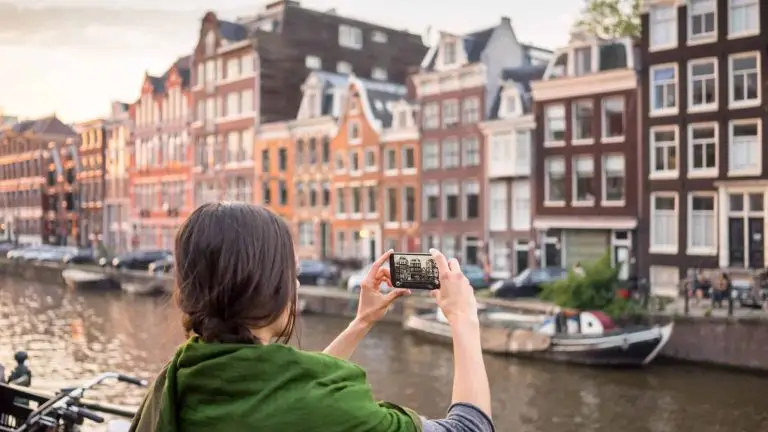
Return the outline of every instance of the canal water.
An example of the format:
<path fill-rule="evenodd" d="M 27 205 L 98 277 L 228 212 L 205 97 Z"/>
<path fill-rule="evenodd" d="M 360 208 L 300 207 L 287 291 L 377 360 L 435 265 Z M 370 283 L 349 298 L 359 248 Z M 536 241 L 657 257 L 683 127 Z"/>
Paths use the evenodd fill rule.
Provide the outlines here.
<path fill-rule="evenodd" d="M 517 360 L 488 355 L 487 366 L 492 386 L 494 416 L 500 432 L 575 432 L 604 431 L 641 432 L 768 432 L 768 379 L 690 366 L 657 364 L 646 370 L 605 370 Z M 67 292 L 64 288 L 0 278 L 0 361 L 10 370 L 15 350 L 27 350 L 36 386 L 52 387 L 74 382 L 103 371 L 119 371 L 150 378 L 158 371 L 182 339 L 178 317 L 166 300 L 126 296 L 119 293 L 101 293 Z M 353 359 L 365 368 L 377 397 L 409 406 L 428 416 L 440 417 L 450 401 L 452 377 L 451 347 L 426 343 L 401 331 L 397 326 L 379 325 L 361 345 Z M 344 319 L 304 316 L 300 330 L 300 346 L 306 349 L 322 349 L 348 322 Z M 123 384 L 104 387 L 92 394 L 93 398 L 121 404 L 138 404 L 142 395 L 140 390 Z"/>

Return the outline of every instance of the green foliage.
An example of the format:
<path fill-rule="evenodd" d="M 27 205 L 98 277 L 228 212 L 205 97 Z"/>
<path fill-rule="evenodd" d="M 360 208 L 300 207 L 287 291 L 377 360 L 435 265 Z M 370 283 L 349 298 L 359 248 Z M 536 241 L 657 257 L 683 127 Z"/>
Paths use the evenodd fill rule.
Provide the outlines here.
<path fill-rule="evenodd" d="M 639 38 L 641 34 L 640 13 L 640 0 L 586 0 L 586 4 L 581 17 L 575 24 L 575 28 L 582 30 L 592 35 L 604 38 L 632 37 Z"/>
<path fill-rule="evenodd" d="M 618 297 L 616 292 L 619 280 L 619 268 L 614 268 L 611 264 L 610 254 L 606 253 L 603 257 L 593 263 L 589 263 L 583 267 L 584 272 L 583 276 L 570 270 L 566 279 L 544 285 L 540 295 L 541 299 L 554 303 L 561 307 L 582 310 L 600 310 L 614 317 L 638 314 L 641 308 L 633 301 Z"/>

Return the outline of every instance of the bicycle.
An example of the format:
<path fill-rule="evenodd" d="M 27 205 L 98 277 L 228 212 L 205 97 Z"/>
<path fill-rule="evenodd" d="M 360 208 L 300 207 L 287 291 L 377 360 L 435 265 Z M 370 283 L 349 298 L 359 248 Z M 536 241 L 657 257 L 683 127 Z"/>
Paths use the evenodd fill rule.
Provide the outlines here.
<path fill-rule="evenodd" d="M 111 379 L 143 387 L 148 385 L 147 381 L 114 372 L 108 372 L 98 376 L 77 387 L 66 388 L 51 396 L 26 388 L 0 383 L 0 432 L 79 432 L 85 420 L 103 424 L 106 420 L 99 413 L 110 414 L 126 418 L 132 418 L 136 412 L 117 407 L 82 400 L 86 391 Z M 19 403 L 19 401 L 31 401 L 37 405 L 34 409 L 29 406 L 29 402 Z"/>

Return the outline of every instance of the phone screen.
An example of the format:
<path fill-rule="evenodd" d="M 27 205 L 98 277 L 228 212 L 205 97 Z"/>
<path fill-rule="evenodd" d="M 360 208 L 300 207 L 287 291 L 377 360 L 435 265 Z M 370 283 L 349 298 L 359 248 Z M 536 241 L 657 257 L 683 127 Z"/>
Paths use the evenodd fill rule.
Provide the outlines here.
<path fill-rule="evenodd" d="M 392 283 L 395 288 L 403 288 L 432 290 L 440 288 L 439 275 L 437 266 L 432 256 L 427 253 L 407 253 L 395 252 L 390 257 L 390 271 L 392 278 Z"/>

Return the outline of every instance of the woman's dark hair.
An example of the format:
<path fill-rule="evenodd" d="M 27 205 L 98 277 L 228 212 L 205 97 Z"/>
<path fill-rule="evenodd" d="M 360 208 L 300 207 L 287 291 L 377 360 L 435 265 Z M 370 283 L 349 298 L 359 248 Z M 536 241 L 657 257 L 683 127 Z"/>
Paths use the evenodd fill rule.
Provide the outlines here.
<path fill-rule="evenodd" d="M 291 230 L 282 218 L 266 208 L 247 203 L 205 203 L 196 209 L 179 228 L 175 242 L 175 254 L 176 302 L 184 315 L 183 324 L 186 332 L 196 334 L 205 342 L 238 343 L 259 343 L 249 329 L 265 327 L 275 322 L 288 310 L 289 316 L 288 322 L 278 339 L 286 343 L 293 335 L 296 319 L 297 267 Z"/>

